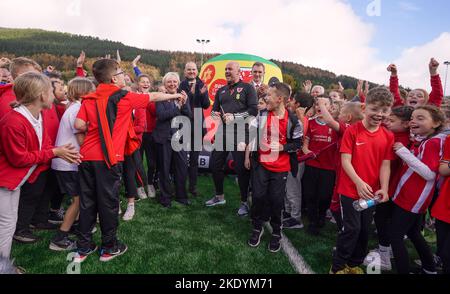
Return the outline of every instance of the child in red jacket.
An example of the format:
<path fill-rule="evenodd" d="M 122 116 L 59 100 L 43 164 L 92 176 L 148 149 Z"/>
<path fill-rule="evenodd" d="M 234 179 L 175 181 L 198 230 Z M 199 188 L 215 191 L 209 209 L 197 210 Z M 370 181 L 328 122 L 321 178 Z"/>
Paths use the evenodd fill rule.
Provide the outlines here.
<path fill-rule="evenodd" d="M 445 141 L 443 155 L 440 166 L 440 174 L 444 179 L 443 185 L 441 187 L 440 194 L 433 207 L 432 211 L 432 215 L 436 220 L 437 246 L 437 255 L 443 260 L 443 272 L 448 275 L 450 272 L 450 136 L 448 136 Z"/>
<path fill-rule="evenodd" d="M 79 251 L 73 262 L 81 263 L 98 248 L 92 240 L 92 228 L 95 224 L 98 213 L 102 236 L 102 247 L 100 253 L 100 261 L 105 262 L 125 253 L 128 247 L 117 240 L 117 235 L 119 208 L 119 192 L 122 175 L 122 165 L 126 150 L 130 150 L 134 142 L 128 134 L 134 129 L 131 121 L 133 109 L 146 108 L 151 101 L 163 101 L 173 99 L 186 99 L 186 94 L 167 94 L 159 93 L 141 94 L 131 93 L 121 89 L 126 86 L 125 75 L 116 60 L 102 59 L 93 63 L 93 73 L 99 84 L 95 92 L 83 97 L 83 102 L 75 122 L 75 128 L 82 132 L 86 132 L 86 136 L 80 150 L 83 160 L 79 169 L 81 190 L 80 199 L 80 234 L 77 246 Z"/>
<path fill-rule="evenodd" d="M 437 72 L 439 66 L 439 62 L 432 58 L 429 64 L 429 68 L 431 79 L 431 83 L 432 91 L 429 95 L 426 90 L 422 89 L 416 89 L 409 92 L 405 100 L 403 100 L 400 94 L 399 87 L 398 71 L 395 64 L 391 64 L 387 69 L 391 74 L 390 81 L 390 90 L 394 97 L 394 107 L 403 105 L 415 107 L 424 105 L 429 104 L 439 107 L 441 106 L 444 96 L 442 84 L 439 74 Z"/>
<path fill-rule="evenodd" d="M 14 231 L 16 226 L 21 186 L 27 181 L 32 181 L 31 176 L 38 165 L 49 161 L 56 156 L 60 157 L 72 163 L 78 163 L 80 157 L 77 151 L 70 144 L 57 148 L 52 148 L 43 126 L 41 110 L 51 107 L 53 101 L 52 88 L 49 79 L 42 74 L 29 72 L 22 75 L 15 80 L 14 91 L 16 95 L 17 103 L 14 107 L 0 122 L 0 249 L 0 255 L 9 258 Z"/>
<path fill-rule="evenodd" d="M 392 222 L 390 226 L 392 248 L 398 273 L 403 274 L 409 274 L 409 259 L 408 252 L 404 243 L 405 234 L 413 244 L 419 255 L 422 263 L 422 271 L 427 274 L 436 274 L 435 262 L 430 248 L 421 233 L 425 213 L 431 203 L 437 181 L 440 160 L 442 155 L 442 148 L 445 136 L 440 133 L 445 122 L 445 115 L 435 106 L 426 105 L 417 107 L 413 113 L 410 125 L 412 133 L 425 139 L 418 143 L 414 144 L 410 150 L 401 143 L 395 143 L 394 148 L 397 154 L 404 162 L 400 172 L 401 177 L 393 197 Z"/>

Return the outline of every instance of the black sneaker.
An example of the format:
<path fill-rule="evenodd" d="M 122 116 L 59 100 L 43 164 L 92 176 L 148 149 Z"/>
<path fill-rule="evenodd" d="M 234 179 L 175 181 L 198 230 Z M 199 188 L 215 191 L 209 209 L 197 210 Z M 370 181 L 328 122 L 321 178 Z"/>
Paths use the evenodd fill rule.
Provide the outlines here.
<path fill-rule="evenodd" d="M 116 246 L 112 248 L 108 249 L 101 249 L 100 254 L 101 254 L 100 259 L 101 262 L 107 262 L 119 256 L 124 254 L 127 250 L 129 248 L 125 244 L 118 242 Z"/>
<path fill-rule="evenodd" d="M 58 229 L 58 225 L 51 223 L 47 222 L 49 223 L 43 223 L 35 224 L 31 227 L 35 230 L 54 230 Z"/>
<path fill-rule="evenodd" d="M 97 251 L 98 247 L 96 245 L 92 244 L 90 248 L 86 249 L 82 248 L 78 248 L 77 251 L 76 255 L 74 258 L 73 262 L 77 263 L 81 263 L 90 255 Z"/>
<path fill-rule="evenodd" d="M 49 246 L 49 249 L 55 251 L 71 251 L 75 249 L 76 247 L 76 242 L 70 239 L 69 239 L 68 235 L 60 236 L 58 235 L 52 240 Z"/>
<path fill-rule="evenodd" d="M 49 214 L 48 222 L 52 224 L 58 225 L 62 224 L 64 220 L 64 216 L 65 212 L 64 209 L 60 209 L 56 211 L 50 211 Z"/>
<path fill-rule="evenodd" d="M 302 229 L 304 227 L 303 223 L 300 222 L 293 218 L 290 218 L 286 220 L 282 223 L 283 228 L 288 229 Z"/>
<path fill-rule="evenodd" d="M 27 244 L 29 244 L 36 243 L 40 238 L 34 235 L 31 231 L 27 230 L 26 231 L 16 232 L 13 237 L 14 240 L 20 243 Z"/>
<path fill-rule="evenodd" d="M 261 230 L 254 229 L 252 232 L 252 233 L 249 240 L 248 241 L 248 245 L 255 248 L 259 246 L 261 238 L 264 232 L 264 228 L 261 228 Z"/>
<path fill-rule="evenodd" d="M 290 214 L 285 211 L 283 211 L 282 218 L 283 221 L 288 219 L 292 218 L 291 214 Z"/>
<path fill-rule="evenodd" d="M 280 235 L 272 235 L 272 237 L 269 243 L 268 248 L 270 252 L 274 253 L 278 252 L 281 248 L 281 243 L 280 245 L 281 237 Z"/>
<path fill-rule="evenodd" d="M 187 206 L 191 205 L 191 204 L 190 200 L 186 199 L 178 199 L 174 201 L 176 201 L 176 202 L 182 205 Z"/>

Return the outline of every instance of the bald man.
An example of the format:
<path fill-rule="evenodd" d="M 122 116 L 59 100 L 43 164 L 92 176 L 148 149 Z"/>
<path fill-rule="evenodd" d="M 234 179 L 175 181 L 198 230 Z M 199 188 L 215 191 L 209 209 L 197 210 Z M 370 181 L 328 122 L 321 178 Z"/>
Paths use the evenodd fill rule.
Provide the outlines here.
<path fill-rule="evenodd" d="M 248 124 L 245 128 L 245 142 L 238 142 L 238 132 L 235 124 L 234 128 L 229 128 L 224 132 L 219 130 L 216 134 L 215 142 L 218 143 L 218 136 L 222 136 L 224 146 L 215 146 L 211 156 L 212 173 L 215 186 L 215 194 L 213 198 L 206 202 L 207 207 L 226 204 L 223 190 L 224 174 L 224 165 L 229 152 L 231 152 L 235 163 L 234 168 L 237 173 L 241 197 L 241 205 L 238 211 L 238 215 L 243 216 L 247 215 L 249 211 L 249 207 L 247 201 L 250 173 L 244 166 L 245 156 L 245 151 L 237 151 L 239 146 L 239 150 L 243 150 L 242 145 L 248 144 Z M 244 122 L 248 117 L 257 115 L 257 97 L 255 89 L 252 85 L 243 82 L 240 78 L 240 65 L 236 62 L 231 62 L 226 65 L 225 74 L 227 85 L 219 89 L 216 95 L 211 114 L 214 119 L 221 120 L 226 124 L 230 124 Z M 227 141 L 227 136 L 234 136 L 232 146 L 225 146 Z"/>
<path fill-rule="evenodd" d="M 210 103 L 207 86 L 204 83 L 198 76 L 198 71 L 196 63 L 192 62 L 188 62 L 185 66 L 184 74 L 186 79 L 180 84 L 180 90 L 185 91 L 188 95 L 187 104 L 190 106 L 192 114 L 191 123 L 191 147 L 189 153 L 189 166 L 188 170 L 189 176 L 189 191 L 192 196 L 198 196 L 197 187 L 198 161 L 202 142 L 199 142 L 198 147 L 194 143 L 194 135 L 196 128 L 202 128 L 199 131 L 202 139 L 206 133 L 206 129 L 203 126 L 204 119 L 203 110 L 210 108 Z M 195 110 L 201 114 L 200 118 L 195 116 Z"/>

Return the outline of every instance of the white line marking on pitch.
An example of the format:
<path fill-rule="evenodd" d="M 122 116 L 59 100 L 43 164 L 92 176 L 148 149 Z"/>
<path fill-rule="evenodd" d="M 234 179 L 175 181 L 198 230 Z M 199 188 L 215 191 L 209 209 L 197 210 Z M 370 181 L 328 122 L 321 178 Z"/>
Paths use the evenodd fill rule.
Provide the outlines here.
<path fill-rule="evenodd" d="M 295 248 L 285 234 L 281 233 L 282 237 L 281 241 L 281 245 L 282 249 L 287 256 L 289 260 L 289 261 L 297 273 L 302 274 L 315 274 L 315 273 L 310 267 L 304 259 Z M 270 232 L 272 232 L 272 228 L 271 228 L 270 224 L 266 223 L 266 226 Z"/>

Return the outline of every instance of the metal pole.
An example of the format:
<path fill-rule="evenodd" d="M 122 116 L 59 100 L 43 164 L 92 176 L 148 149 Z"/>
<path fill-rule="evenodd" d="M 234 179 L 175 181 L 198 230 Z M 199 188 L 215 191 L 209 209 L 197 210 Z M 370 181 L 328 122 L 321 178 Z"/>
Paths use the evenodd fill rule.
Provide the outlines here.
<path fill-rule="evenodd" d="M 444 85 L 445 83 L 444 90 L 444 98 L 446 97 L 447 83 L 448 74 L 448 70 L 450 63 L 449 61 L 447 61 L 443 63 L 446 65 L 446 72 L 445 81 Z"/>

